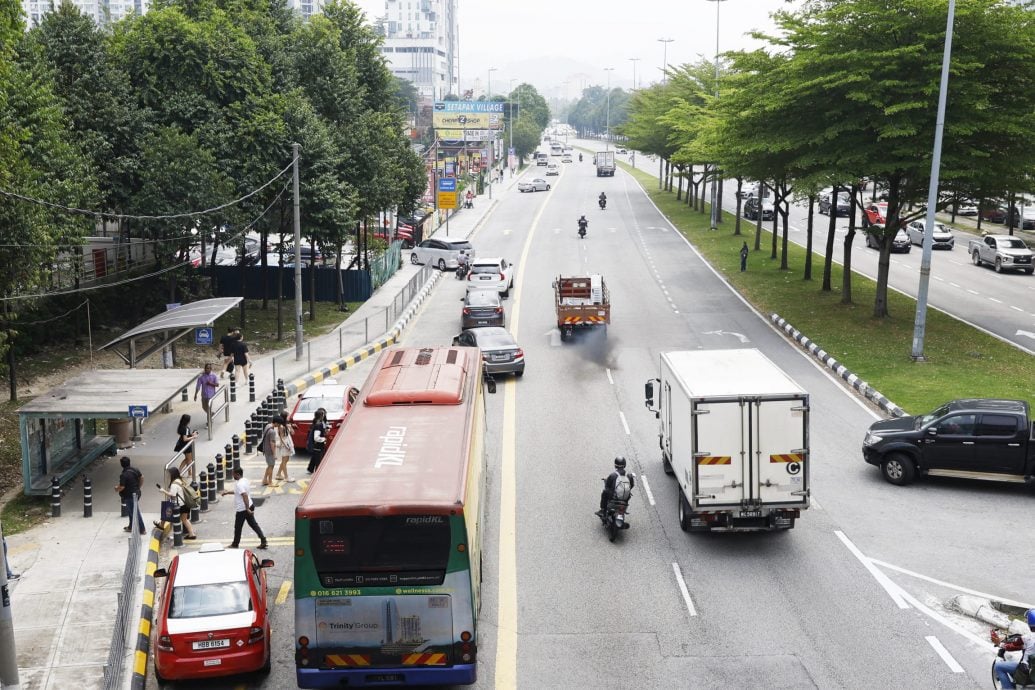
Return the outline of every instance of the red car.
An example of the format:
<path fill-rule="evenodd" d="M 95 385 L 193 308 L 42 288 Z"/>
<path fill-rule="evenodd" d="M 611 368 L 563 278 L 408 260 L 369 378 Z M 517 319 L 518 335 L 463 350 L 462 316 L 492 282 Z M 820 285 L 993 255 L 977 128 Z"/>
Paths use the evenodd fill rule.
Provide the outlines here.
<path fill-rule="evenodd" d="M 295 447 L 299 449 L 305 449 L 309 432 L 315 412 L 321 407 L 326 410 L 329 428 L 328 441 L 332 438 L 351 408 L 349 400 L 349 392 L 353 387 L 339 384 L 335 381 L 329 380 L 305 389 L 300 395 L 294 408 L 288 416 L 288 422 L 293 425 L 292 440 Z"/>
<path fill-rule="evenodd" d="M 876 224 L 885 225 L 888 206 L 887 202 L 879 202 L 877 203 L 872 203 L 864 207 L 862 217 L 862 227 L 865 228 L 872 224 Z"/>
<path fill-rule="evenodd" d="M 153 577 L 166 579 L 157 610 L 156 637 L 154 661 L 157 681 L 210 678 L 258 671 L 268 673 L 271 666 L 271 652 L 266 569 L 275 566 L 272 560 L 258 560 L 250 550 L 226 549 L 219 543 L 206 543 L 196 552 L 182 553 L 173 559 L 168 569 L 157 569 Z"/>

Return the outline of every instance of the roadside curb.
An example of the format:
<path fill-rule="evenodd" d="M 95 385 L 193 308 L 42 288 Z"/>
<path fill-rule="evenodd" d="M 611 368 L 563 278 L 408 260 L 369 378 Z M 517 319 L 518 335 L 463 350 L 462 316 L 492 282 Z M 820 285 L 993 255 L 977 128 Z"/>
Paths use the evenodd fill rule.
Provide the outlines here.
<path fill-rule="evenodd" d="M 845 381 L 866 398 L 894 417 L 906 416 L 906 412 L 849 370 L 807 337 L 789 324 L 786 320 L 775 313 L 770 313 L 770 320 L 798 343 L 812 355 Z"/>
<path fill-rule="evenodd" d="M 155 579 L 154 574 L 158 565 L 161 543 L 164 533 L 161 529 L 154 527 L 151 534 L 147 564 L 145 571 L 144 586 L 141 604 L 131 681 L 130 686 L 131 690 L 144 690 L 147 676 L 147 663 L 150 645 L 150 639 L 153 616 L 153 609 L 155 598 Z"/>

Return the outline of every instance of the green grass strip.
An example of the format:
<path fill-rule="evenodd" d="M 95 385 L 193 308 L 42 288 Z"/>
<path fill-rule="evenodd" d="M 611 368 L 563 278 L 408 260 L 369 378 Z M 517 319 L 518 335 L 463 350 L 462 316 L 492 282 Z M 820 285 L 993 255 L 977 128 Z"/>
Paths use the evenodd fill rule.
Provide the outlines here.
<path fill-rule="evenodd" d="M 822 292 L 823 254 L 813 253 L 813 280 L 804 281 L 805 248 L 789 242 L 787 270 L 781 270 L 779 258 L 770 260 L 771 234 L 763 229 L 760 251 L 751 251 L 746 272 L 739 271 L 739 252 L 744 241 L 754 247 L 755 223 L 742 220 L 740 237 L 734 235 L 735 216 L 724 212 L 719 231 L 709 231 L 709 213 L 701 214 L 675 198 L 675 193 L 658 190 L 658 178 L 620 162 L 621 168 L 633 175 L 664 214 L 717 270 L 756 308 L 764 314 L 777 313 L 889 399 L 911 413 L 925 412 L 948 400 L 967 397 L 1025 399 L 1035 405 L 1032 388 L 1035 377 L 1035 359 L 1028 354 L 935 309 L 928 309 L 924 350 L 927 362 L 912 362 L 911 355 L 916 300 L 889 289 L 889 318 L 877 319 L 872 316 L 876 285 L 872 280 L 855 272 L 852 282 L 853 304 L 842 304 L 842 266 L 832 265 L 832 292 Z M 843 237 L 836 238 L 835 257 L 843 255 Z M 857 232 L 855 242 L 864 242 L 864 236 Z"/>

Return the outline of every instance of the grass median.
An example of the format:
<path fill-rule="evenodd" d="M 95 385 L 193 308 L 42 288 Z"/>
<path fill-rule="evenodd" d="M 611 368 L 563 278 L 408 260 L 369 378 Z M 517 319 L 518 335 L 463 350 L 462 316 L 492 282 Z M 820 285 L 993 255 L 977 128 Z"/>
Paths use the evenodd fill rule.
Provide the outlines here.
<path fill-rule="evenodd" d="M 852 304 L 842 304 L 842 267 L 835 263 L 832 269 L 832 292 L 822 292 L 823 254 L 813 254 L 813 279 L 804 281 L 805 248 L 789 242 L 787 270 L 780 270 L 780 258 L 770 259 L 772 235 L 763 229 L 760 251 L 754 251 L 755 224 L 742 221 L 740 237 L 733 234 L 735 217 L 725 212 L 718 232 L 709 230 L 709 217 L 676 200 L 675 193 L 657 190 L 657 177 L 621 163 L 622 168 L 634 176 L 665 215 L 718 271 L 763 314 L 777 313 L 873 387 L 910 413 L 925 412 L 953 398 L 976 397 L 1023 399 L 1035 404 L 1031 383 L 1035 378 L 1035 357 L 932 308 L 928 310 L 924 348 L 927 362 L 912 362 L 911 355 L 916 300 L 889 290 L 889 317 L 880 319 L 872 317 L 876 283 L 857 273 L 852 275 Z M 745 240 L 751 250 L 745 272 L 740 272 L 739 253 Z M 835 257 L 843 252 L 842 236 L 835 242 Z M 864 243 L 864 235 L 857 233 L 854 242 Z M 933 270 L 937 270 L 938 256 L 934 257 Z"/>

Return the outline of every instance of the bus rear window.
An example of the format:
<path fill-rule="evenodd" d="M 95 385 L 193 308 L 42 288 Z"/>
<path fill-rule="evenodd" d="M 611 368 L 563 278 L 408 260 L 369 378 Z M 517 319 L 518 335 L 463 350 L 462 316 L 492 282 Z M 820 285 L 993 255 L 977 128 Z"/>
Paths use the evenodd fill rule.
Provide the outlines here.
<path fill-rule="evenodd" d="M 439 515 L 383 517 L 361 516 L 311 520 L 310 526 L 310 544 L 317 573 L 324 587 L 393 586 L 399 585 L 426 586 L 443 584 L 451 550 L 451 533 L 448 517 Z"/>

